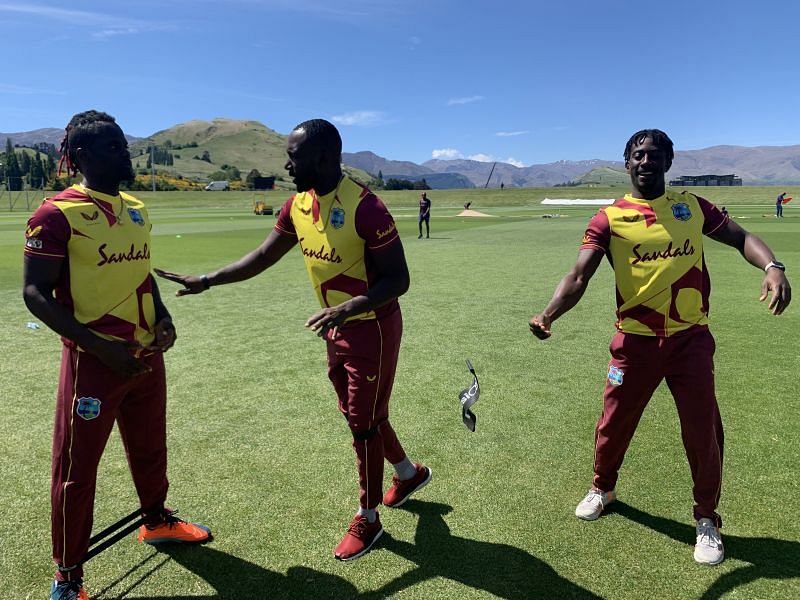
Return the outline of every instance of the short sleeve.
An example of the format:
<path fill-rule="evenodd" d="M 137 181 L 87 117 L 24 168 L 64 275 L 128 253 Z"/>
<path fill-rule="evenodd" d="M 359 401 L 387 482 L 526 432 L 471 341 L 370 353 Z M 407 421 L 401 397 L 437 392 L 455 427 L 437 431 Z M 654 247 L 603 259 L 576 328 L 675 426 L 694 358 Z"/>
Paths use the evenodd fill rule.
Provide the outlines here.
<path fill-rule="evenodd" d="M 702 211 L 704 219 L 703 230 L 703 235 L 710 235 L 729 221 L 730 217 L 722 213 L 717 206 L 704 198 L 697 196 L 697 199 Z"/>
<path fill-rule="evenodd" d="M 291 218 L 291 208 L 294 200 L 294 196 L 292 196 L 284 203 L 279 212 L 276 224 L 275 225 L 274 230 L 283 236 L 295 239 L 297 238 L 297 234 Z"/>
<path fill-rule="evenodd" d="M 29 220 L 25 234 L 26 239 L 24 253 L 27 256 L 55 260 L 67 258 L 67 245 L 71 235 L 71 228 L 65 215 L 51 202 L 45 201 L 33 214 Z"/>
<path fill-rule="evenodd" d="M 356 209 L 355 226 L 358 235 L 365 240 L 367 248 L 372 251 L 380 251 L 400 241 L 395 222 L 384 203 L 374 194 L 369 193 L 362 200 Z"/>
<path fill-rule="evenodd" d="M 580 249 L 590 249 L 599 250 L 605 253 L 609 252 L 611 233 L 608 218 L 604 210 L 600 209 L 590 221 L 584 234 L 581 244 Z"/>

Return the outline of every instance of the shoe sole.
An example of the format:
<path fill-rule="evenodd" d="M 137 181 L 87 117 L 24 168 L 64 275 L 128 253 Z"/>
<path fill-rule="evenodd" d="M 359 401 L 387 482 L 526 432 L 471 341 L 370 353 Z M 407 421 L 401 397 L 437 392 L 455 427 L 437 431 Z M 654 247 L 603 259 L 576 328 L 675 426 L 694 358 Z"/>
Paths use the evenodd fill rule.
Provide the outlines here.
<path fill-rule="evenodd" d="M 197 526 L 209 533 L 207 537 L 200 540 L 191 540 L 193 539 L 186 540 L 168 537 L 158 538 L 151 540 L 141 540 L 141 542 L 150 545 L 156 545 L 172 543 L 195 544 L 203 544 L 209 542 L 214 538 L 209 528 L 199 525 Z"/>
<path fill-rule="evenodd" d="M 344 562 L 351 561 L 359 558 L 368 553 L 377 541 L 382 535 L 384 531 L 382 527 L 381 529 L 373 539 L 371 543 L 367 546 L 360 552 L 351 556 L 345 558 L 334 555 L 337 560 Z"/>
<path fill-rule="evenodd" d="M 424 487 L 430 482 L 432 475 L 432 469 L 426 467 L 428 474 L 427 478 L 422 481 L 419 485 L 410 492 L 400 501 L 394 504 L 390 505 L 384 505 L 388 508 L 397 508 L 403 505 L 407 501 L 409 500 L 412 495 Z"/>

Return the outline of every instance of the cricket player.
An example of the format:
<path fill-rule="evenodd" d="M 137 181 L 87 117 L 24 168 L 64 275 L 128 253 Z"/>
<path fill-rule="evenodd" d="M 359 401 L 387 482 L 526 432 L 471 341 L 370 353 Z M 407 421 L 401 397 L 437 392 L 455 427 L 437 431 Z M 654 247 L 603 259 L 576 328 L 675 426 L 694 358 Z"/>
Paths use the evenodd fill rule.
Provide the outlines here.
<path fill-rule="evenodd" d="M 282 207 L 275 227 L 259 247 L 236 262 L 204 276 L 188 276 L 156 270 L 158 275 L 184 285 L 177 295 L 198 294 L 214 286 L 250 279 L 273 265 L 290 250 L 299 244 L 313 288 L 322 308 L 310 317 L 305 325 L 327 341 L 328 374 L 338 397 L 339 409 L 347 419 L 357 459 L 360 490 L 359 509 L 333 555 L 340 560 L 353 560 L 367 553 L 383 531 L 376 508 L 381 502 L 388 507 L 398 507 L 431 480 L 431 468 L 409 460 L 389 421 L 389 401 L 394 380 L 402 332 L 402 319 L 398 298 L 408 290 L 410 280 L 403 247 L 392 216 L 377 196 L 341 172 L 341 138 L 334 125 L 318 118 L 300 124 L 288 135 L 286 167 L 298 190 Z M 393 483 L 382 497 L 384 458 L 394 466 Z"/>
<path fill-rule="evenodd" d="M 119 184 L 134 177 L 126 138 L 112 116 L 91 110 L 74 115 L 67 127 L 61 147 L 62 159 L 71 175 L 83 174 L 82 182 L 43 202 L 28 221 L 24 254 L 24 301 L 31 312 L 62 337 L 63 344 L 54 429 L 51 488 L 53 557 L 58 567 L 51 589 L 51 600 L 86 600 L 82 563 L 88 548 L 92 525 L 97 467 L 115 421 L 118 426 L 146 524 L 140 528 L 139 540 L 147 543 L 178 542 L 204 542 L 210 538 L 209 528 L 180 520 L 164 506 L 168 488 L 166 434 L 166 387 L 163 355 L 176 341 L 175 329 L 150 270 L 150 221 L 145 206 L 133 196 L 119 192 Z"/>
<path fill-rule="evenodd" d="M 723 456 L 723 428 L 714 388 L 714 339 L 708 329 L 710 280 L 703 253 L 704 235 L 737 249 L 748 262 L 764 272 L 759 300 L 771 298 L 767 307 L 775 316 L 783 313 L 792 298 L 784 267 L 761 239 L 741 228 L 709 201 L 688 192 L 665 191 L 665 175 L 673 161 L 673 143 L 665 133 L 654 128 L 636 132 L 625 145 L 624 160 L 631 179 L 632 191 L 594 216 L 586 230 L 575 267 L 563 278 L 545 309 L 530 319 L 530 331 L 541 340 L 550 337 L 552 323 L 578 303 L 604 255 L 613 268 L 616 282 L 617 331 L 610 344 L 611 357 L 605 388 L 603 412 L 597 424 L 593 484 L 576 509 L 576 517 L 594 521 L 616 497 L 617 474 L 644 409 L 659 383 L 665 379 L 675 401 L 681 425 L 683 442 L 692 474 L 696 530 L 695 561 L 713 566 L 724 560 L 724 549 L 719 529 L 723 522 L 716 510 L 720 499 Z"/>

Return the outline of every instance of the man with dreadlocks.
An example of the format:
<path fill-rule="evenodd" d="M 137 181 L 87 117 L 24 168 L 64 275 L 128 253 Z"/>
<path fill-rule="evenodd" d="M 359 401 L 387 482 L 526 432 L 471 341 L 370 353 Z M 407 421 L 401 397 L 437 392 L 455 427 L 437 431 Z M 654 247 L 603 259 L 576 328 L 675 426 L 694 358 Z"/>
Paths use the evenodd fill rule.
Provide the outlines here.
<path fill-rule="evenodd" d="M 98 464 L 115 420 L 118 425 L 145 521 L 139 532 L 139 540 L 151 544 L 166 542 L 204 542 L 211 536 L 207 527 L 184 522 L 163 506 L 167 495 L 166 390 L 163 354 L 176 342 L 175 329 L 150 270 L 150 219 L 142 202 L 118 190 L 120 183 L 134 178 L 125 135 L 110 115 L 91 110 L 72 117 L 61 145 L 60 169 L 64 163 L 70 176 L 83 175 L 82 182 L 43 202 L 30 218 L 26 233 L 23 295 L 28 309 L 62 337 L 63 346 L 54 431 L 51 491 L 53 556 L 58 568 L 51 590 L 51 599 L 68 600 L 88 598 L 82 584 L 83 562 L 89 545 Z"/>
<path fill-rule="evenodd" d="M 593 216 L 583 238 L 577 262 L 560 283 L 545 310 L 530 319 L 530 331 L 541 340 L 550 337 L 552 322 L 577 305 L 604 255 L 616 274 L 617 331 L 611 342 L 603 411 L 596 428 L 593 485 L 576 509 L 576 516 L 589 521 L 597 519 L 607 505 L 615 500 L 618 471 L 644 409 L 661 380 L 665 380 L 674 397 L 679 416 L 683 442 L 692 473 L 696 535 L 694 559 L 701 564 L 718 565 L 725 555 L 720 534 L 721 519 L 716 511 L 720 497 L 723 454 L 723 428 L 714 388 L 714 340 L 708 329 L 710 280 L 704 259 L 703 235 L 737 249 L 748 262 L 765 272 L 759 300 L 772 296 L 768 306 L 773 315 L 781 315 L 791 301 L 791 290 L 782 266 L 764 241 L 742 229 L 710 202 L 689 192 L 665 191 L 665 175 L 673 161 L 673 143 L 665 133 L 654 128 L 636 132 L 625 146 L 624 157 L 633 191 Z"/>
<path fill-rule="evenodd" d="M 431 479 L 431 468 L 409 461 L 388 419 L 388 406 L 396 368 L 402 330 L 402 320 L 398 299 L 409 288 L 409 274 L 402 245 L 393 219 L 380 199 L 366 188 L 341 173 L 342 142 L 338 130 L 328 121 L 316 119 L 299 124 L 288 137 L 286 167 L 299 192 L 287 201 L 281 209 L 277 223 L 260 247 L 232 264 L 201 277 L 156 271 L 160 275 L 185 286 L 176 295 L 199 294 L 210 287 L 250 279 L 274 264 L 294 246 L 300 245 L 309 276 L 322 309 L 310 317 L 305 325 L 327 341 L 328 374 L 338 396 L 339 408 L 349 423 L 357 460 L 360 489 L 360 507 L 333 556 L 340 560 L 353 560 L 366 553 L 383 532 L 376 508 L 381 501 L 386 507 L 398 507 Z M 382 497 L 384 458 L 392 464 L 395 472 L 391 486 Z"/>

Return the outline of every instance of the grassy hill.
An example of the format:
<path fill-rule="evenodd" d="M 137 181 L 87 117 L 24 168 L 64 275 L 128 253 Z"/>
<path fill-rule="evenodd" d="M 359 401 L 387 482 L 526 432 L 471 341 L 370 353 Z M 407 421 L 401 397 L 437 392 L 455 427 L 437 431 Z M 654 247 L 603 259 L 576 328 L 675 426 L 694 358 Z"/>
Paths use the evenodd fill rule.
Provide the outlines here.
<path fill-rule="evenodd" d="M 156 165 L 158 172 L 198 181 L 207 181 L 212 173 L 220 170 L 223 165 L 235 166 L 240 170 L 243 178 L 253 169 L 257 169 L 263 176 L 275 176 L 277 188 L 293 189 L 293 185 L 284 168 L 286 160 L 286 135 L 278 133 L 259 122 L 250 120 L 245 121 L 219 118 L 211 121 L 193 120 L 156 133 L 131 145 L 131 153 L 134 166 L 141 169 L 146 167 L 148 147 L 153 143 L 163 147 L 171 144 L 174 164 L 169 166 Z M 347 172 L 360 181 L 368 182 L 370 177 L 366 172 L 356 169 L 345 168 Z M 208 152 L 211 162 L 200 160 L 204 152 Z"/>
<path fill-rule="evenodd" d="M 583 175 L 574 179 L 573 182 L 585 187 L 624 187 L 630 185 L 630 177 L 627 172 L 607 167 L 598 167 Z"/>

